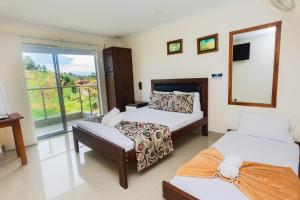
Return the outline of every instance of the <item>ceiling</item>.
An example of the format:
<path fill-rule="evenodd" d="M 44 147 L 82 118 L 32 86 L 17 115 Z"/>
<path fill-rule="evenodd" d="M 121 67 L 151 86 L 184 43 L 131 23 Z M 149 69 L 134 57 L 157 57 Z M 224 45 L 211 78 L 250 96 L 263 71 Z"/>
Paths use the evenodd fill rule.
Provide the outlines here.
<path fill-rule="evenodd" d="M 0 0 L 0 18 L 7 18 L 42 25 L 50 26 L 83 32 L 115 37 L 118 36 L 122 37 L 149 29 L 150 28 L 182 17 L 191 14 L 195 13 L 214 5 L 225 0 Z"/>

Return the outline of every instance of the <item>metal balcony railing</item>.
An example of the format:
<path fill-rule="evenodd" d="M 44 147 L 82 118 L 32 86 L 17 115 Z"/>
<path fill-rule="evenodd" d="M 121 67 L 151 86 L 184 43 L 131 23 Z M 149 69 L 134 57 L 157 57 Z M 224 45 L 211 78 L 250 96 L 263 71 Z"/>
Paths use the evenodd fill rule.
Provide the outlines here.
<path fill-rule="evenodd" d="M 88 111 L 91 115 L 95 114 L 95 110 L 99 109 L 98 94 L 98 86 L 96 85 L 73 85 L 69 86 L 65 86 L 61 87 L 63 92 L 64 100 L 64 102 L 66 102 L 66 98 L 64 95 L 64 90 L 69 89 L 78 94 L 78 99 L 73 100 L 75 104 L 76 103 L 80 102 L 80 111 L 81 113 L 86 112 L 86 110 L 83 105 L 85 101 L 88 101 Z M 39 88 L 32 88 L 28 89 L 28 92 L 30 96 L 30 92 L 37 92 L 41 94 L 39 95 L 35 95 L 35 97 L 38 96 L 38 98 L 41 98 L 43 114 L 43 118 L 37 120 L 49 119 L 47 118 L 49 118 L 47 110 L 47 100 L 50 101 L 50 100 L 46 98 L 55 98 L 53 96 L 49 97 L 49 95 L 46 95 L 47 91 L 54 90 L 58 90 L 58 87 L 43 87 Z M 92 98 L 97 98 L 93 100 L 95 100 L 97 104 L 97 108 L 96 109 L 93 107 Z M 67 111 L 66 109 L 66 114 L 79 112 L 77 111 L 79 110 L 71 110 Z M 60 108 L 60 107 L 59 103 L 63 103 L 58 101 L 57 103 L 58 103 L 57 107 Z M 58 93 L 56 93 L 58 99 Z"/>

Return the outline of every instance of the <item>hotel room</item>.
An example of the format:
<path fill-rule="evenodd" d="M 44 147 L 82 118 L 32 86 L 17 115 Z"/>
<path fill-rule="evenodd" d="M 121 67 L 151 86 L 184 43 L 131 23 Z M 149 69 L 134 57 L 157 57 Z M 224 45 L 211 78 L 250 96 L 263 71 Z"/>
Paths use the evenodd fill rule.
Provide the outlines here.
<path fill-rule="evenodd" d="M 300 0 L 189 0 L 143 1 L 89 0 L 85 1 L 57 0 L 48 1 L 28 0 L 2 0 L 0 7 L 0 200 L 124 199 L 133 200 L 214 200 L 219 199 L 248 200 L 300 200 L 300 94 L 299 90 L 300 80 L 297 76 L 300 72 L 299 50 L 300 44 Z"/>

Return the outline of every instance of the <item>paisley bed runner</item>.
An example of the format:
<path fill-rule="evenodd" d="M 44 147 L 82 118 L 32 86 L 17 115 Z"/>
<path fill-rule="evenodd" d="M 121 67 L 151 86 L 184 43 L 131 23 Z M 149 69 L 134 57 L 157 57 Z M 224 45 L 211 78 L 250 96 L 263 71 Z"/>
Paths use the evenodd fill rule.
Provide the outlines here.
<path fill-rule="evenodd" d="M 173 151 L 173 145 L 169 128 L 166 126 L 161 125 L 152 123 L 147 123 L 124 121 L 122 121 L 115 126 L 120 132 L 134 141 L 137 161 L 137 166 L 138 172 L 150 166 L 155 163 L 168 154 Z"/>

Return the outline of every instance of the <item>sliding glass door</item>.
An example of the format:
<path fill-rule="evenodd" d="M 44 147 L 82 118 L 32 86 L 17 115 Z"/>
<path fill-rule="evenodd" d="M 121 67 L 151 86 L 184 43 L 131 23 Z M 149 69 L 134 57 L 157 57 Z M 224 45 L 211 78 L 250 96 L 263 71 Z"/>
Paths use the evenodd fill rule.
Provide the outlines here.
<path fill-rule="evenodd" d="M 73 124 L 91 115 L 100 114 L 98 88 L 98 80 L 96 64 L 96 57 L 94 52 L 86 52 L 62 49 L 56 49 L 44 47 L 28 46 L 24 46 L 23 57 L 27 82 L 28 94 L 30 99 L 32 114 L 34 120 L 36 131 L 36 137 L 41 138 L 70 131 Z"/>
<path fill-rule="evenodd" d="M 23 53 L 23 58 L 27 83 L 28 93 L 31 106 L 31 110 L 36 129 L 36 136 L 40 137 L 49 133 L 55 133 L 64 131 L 64 127 L 61 116 L 62 116 L 58 87 L 58 81 L 56 73 L 56 68 L 54 62 L 54 58 L 52 54 L 46 53 Z"/>
<path fill-rule="evenodd" d="M 95 70 L 95 55 L 87 55 L 65 54 L 57 54 L 61 83 L 65 111 L 67 124 L 70 131 L 72 125 L 78 121 L 83 117 L 100 113 L 98 99 L 98 91 L 97 74 Z"/>

